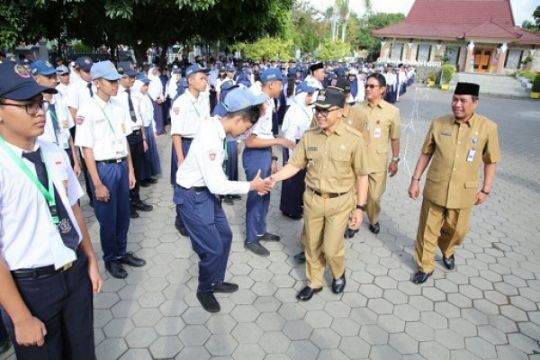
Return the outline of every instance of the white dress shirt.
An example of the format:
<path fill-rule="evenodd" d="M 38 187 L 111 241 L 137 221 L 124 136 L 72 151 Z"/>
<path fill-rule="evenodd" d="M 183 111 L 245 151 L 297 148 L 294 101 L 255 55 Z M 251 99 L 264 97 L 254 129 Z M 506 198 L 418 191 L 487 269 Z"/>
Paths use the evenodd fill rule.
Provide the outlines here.
<path fill-rule="evenodd" d="M 117 94 L 118 95 L 113 98 L 119 101 L 127 112 L 128 112 L 129 120 L 126 125 L 132 129 L 132 131 L 140 130 L 143 125 L 143 122 L 139 110 L 139 103 L 138 105 L 139 98 L 135 95 L 136 91 L 130 88 L 132 102 L 136 120 L 135 122 L 132 121 L 129 108 L 129 103 L 127 89 L 120 85 Z"/>
<path fill-rule="evenodd" d="M 233 181 L 229 181 L 223 170 L 223 165 L 225 150 L 226 133 L 218 117 L 210 117 L 201 122 L 199 131 L 192 142 L 189 153 L 182 164 L 177 171 L 176 176 L 176 183 L 184 188 L 199 187 L 206 186 L 212 194 L 245 194 L 249 192 L 250 186 L 250 182 Z"/>
<path fill-rule="evenodd" d="M 265 103 L 265 112 L 260 117 L 257 122 L 253 126 L 250 133 L 262 139 L 274 139 L 274 135 L 272 131 L 272 118 L 274 110 L 274 99 L 268 97 Z"/>
<path fill-rule="evenodd" d="M 70 113 L 65 104 L 63 97 L 59 93 L 52 96 L 51 103 L 55 108 L 56 118 L 59 127 L 58 131 L 55 131 L 53 121 L 53 116 L 47 105 L 45 112 L 46 122 L 44 132 L 39 138 L 39 139 L 57 144 L 63 150 L 69 149 L 69 139 L 71 135 L 69 129 L 74 126 L 74 122 Z"/>
<path fill-rule="evenodd" d="M 60 234 L 52 219 L 47 202 L 36 186 L 5 151 L 0 148 L 0 255 L 6 262 L 10 270 L 33 268 L 51 265 L 55 265 L 57 269 L 76 259 L 76 253 L 64 245 Z M 71 207 L 84 194 L 72 169 L 66 153 L 54 144 L 37 139 L 34 151 L 40 148 L 44 159 L 49 169 L 54 185 L 69 216 L 71 221 L 79 236 L 79 242 L 83 239 Z M 22 157 L 23 150 L 11 144 L 7 144 L 23 161 L 31 171 L 36 172 L 33 163 Z"/>
<path fill-rule="evenodd" d="M 91 100 L 82 105 L 78 111 L 76 120 L 77 126 L 75 145 L 80 147 L 84 147 L 93 149 L 93 154 L 96 161 L 125 158 L 128 154 L 128 145 L 126 136 L 132 133 L 131 127 L 126 124 L 131 121 L 129 113 L 119 101 L 113 98 L 106 102 L 97 96 L 94 96 Z"/>
<path fill-rule="evenodd" d="M 75 109 L 79 109 L 85 102 L 91 99 L 90 92 L 88 86 L 88 82 L 81 79 L 73 82 L 68 86 L 65 102 L 67 106 Z M 96 96 L 97 90 L 93 84 L 91 86 L 93 94 Z"/>
<path fill-rule="evenodd" d="M 300 139 L 301 139 L 305 131 L 310 127 L 313 117 L 313 108 L 301 104 L 300 101 L 305 101 L 305 93 L 296 95 L 294 100 L 285 114 L 282 126 L 283 137 L 295 143 Z M 289 156 L 291 156 L 293 151 L 289 149 Z"/>
<path fill-rule="evenodd" d="M 171 135 L 179 135 L 183 137 L 193 138 L 198 133 L 200 122 L 210 116 L 210 112 L 209 99 L 201 92 L 197 98 L 195 98 L 188 89 L 185 93 L 180 96 L 174 101 L 170 112 L 171 116 Z"/>

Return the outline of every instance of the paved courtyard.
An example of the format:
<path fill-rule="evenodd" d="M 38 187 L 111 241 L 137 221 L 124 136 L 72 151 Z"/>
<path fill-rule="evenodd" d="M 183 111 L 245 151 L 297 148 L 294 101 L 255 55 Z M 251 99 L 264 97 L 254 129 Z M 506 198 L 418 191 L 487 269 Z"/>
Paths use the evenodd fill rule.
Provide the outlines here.
<path fill-rule="evenodd" d="M 299 250 L 298 240 L 303 222 L 284 218 L 279 211 L 280 187 L 273 191 L 268 229 L 282 236 L 281 242 L 267 244 L 272 254 L 266 259 L 244 251 L 245 196 L 233 206 L 223 205 L 235 235 L 228 270 L 228 279 L 240 285 L 240 291 L 231 295 L 218 295 L 223 311 L 213 316 L 201 309 L 195 295 L 197 280 L 197 259 L 187 238 L 181 237 L 174 228 L 174 210 L 169 175 L 170 138 L 161 136 L 159 141 L 165 174 L 157 185 L 142 190 L 143 196 L 156 207 L 152 213 L 141 213 L 141 218 L 132 220 L 129 236 L 129 248 L 147 260 L 147 267 L 130 270 L 126 280 L 111 279 L 101 266 L 106 281 L 103 292 L 95 297 L 95 333 L 97 359 L 184 359 L 188 360 L 221 359 L 253 360 L 262 359 L 424 359 L 433 360 L 456 359 L 540 359 L 540 180 L 540 102 L 494 98 L 481 99 L 480 112 L 498 122 L 503 156 L 492 192 L 486 204 L 474 210 L 471 231 L 456 254 L 457 270 L 450 272 L 442 266 L 439 254 L 435 274 L 422 286 L 411 284 L 410 279 L 414 271 L 414 246 L 420 203 L 408 199 L 407 192 L 410 176 L 406 165 L 413 169 L 431 118 L 450 111 L 450 93 L 426 89 L 411 90 L 399 103 L 403 126 L 401 172 L 389 181 L 383 204 L 380 235 L 374 236 L 364 227 L 354 238 L 346 241 L 347 286 L 344 294 L 337 296 L 327 286 L 308 303 L 296 302 L 295 295 L 305 284 L 304 266 L 295 264 L 293 257 Z M 98 224 L 85 198 L 83 205 L 95 247 L 99 254 Z M 328 286 L 332 277 L 327 273 Z"/>

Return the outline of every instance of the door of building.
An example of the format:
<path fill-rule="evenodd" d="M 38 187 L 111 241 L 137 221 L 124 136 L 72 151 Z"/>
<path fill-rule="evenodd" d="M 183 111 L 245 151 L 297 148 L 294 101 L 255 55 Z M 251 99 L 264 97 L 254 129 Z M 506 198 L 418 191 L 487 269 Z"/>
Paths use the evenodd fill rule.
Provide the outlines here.
<path fill-rule="evenodd" d="M 474 68 L 476 72 L 488 72 L 493 51 L 492 49 L 478 48 L 474 50 Z"/>

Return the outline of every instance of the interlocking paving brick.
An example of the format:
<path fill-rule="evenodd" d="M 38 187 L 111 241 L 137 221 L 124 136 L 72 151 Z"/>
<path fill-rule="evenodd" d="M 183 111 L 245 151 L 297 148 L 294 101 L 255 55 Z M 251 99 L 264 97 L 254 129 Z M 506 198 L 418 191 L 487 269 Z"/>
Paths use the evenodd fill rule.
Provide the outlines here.
<path fill-rule="evenodd" d="M 414 354 L 418 352 L 418 342 L 406 333 L 397 333 L 395 334 L 390 334 L 389 339 L 389 345 L 398 351 L 401 355 L 408 354 Z"/>

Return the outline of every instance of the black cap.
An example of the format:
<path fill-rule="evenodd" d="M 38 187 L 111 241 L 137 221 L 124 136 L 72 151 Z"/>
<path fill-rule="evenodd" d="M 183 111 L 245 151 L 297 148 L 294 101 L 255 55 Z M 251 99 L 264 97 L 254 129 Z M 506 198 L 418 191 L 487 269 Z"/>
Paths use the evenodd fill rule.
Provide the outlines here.
<path fill-rule="evenodd" d="M 0 77 L 2 80 L 0 83 L 0 98 L 21 101 L 32 99 L 32 98 L 41 93 L 48 93 L 53 94 L 57 93 L 57 89 L 40 86 L 34 79 L 29 71 L 21 65 L 10 62 L 5 62 L 0 64 Z"/>
<path fill-rule="evenodd" d="M 324 68 L 324 64 L 321 62 L 313 64 L 309 67 L 309 71 L 312 72 L 313 72 L 319 69 L 323 69 Z"/>
<path fill-rule="evenodd" d="M 351 89 L 350 81 L 349 81 L 347 77 L 343 76 L 339 76 L 337 80 L 337 82 L 335 86 L 336 87 L 343 90 L 346 93 L 350 93 Z"/>
<path fill-rule="evenodd" d="M 458 82 L 454 94 L 457 95 L 470 95 L 478 97 L 479 95 L 480 86 L 478 84 L 472 83 L 462 82 Z"/>
<path fill-rule="evenodd" d="M 331 106 L 336 106 L 343 109 L 345 102 L 345 95 L 342 89 L 335 87 L 330 86 L 324 89 L 320 90 L 315 103 L 315 107 L 326 109 L 333 107 Z"/>

